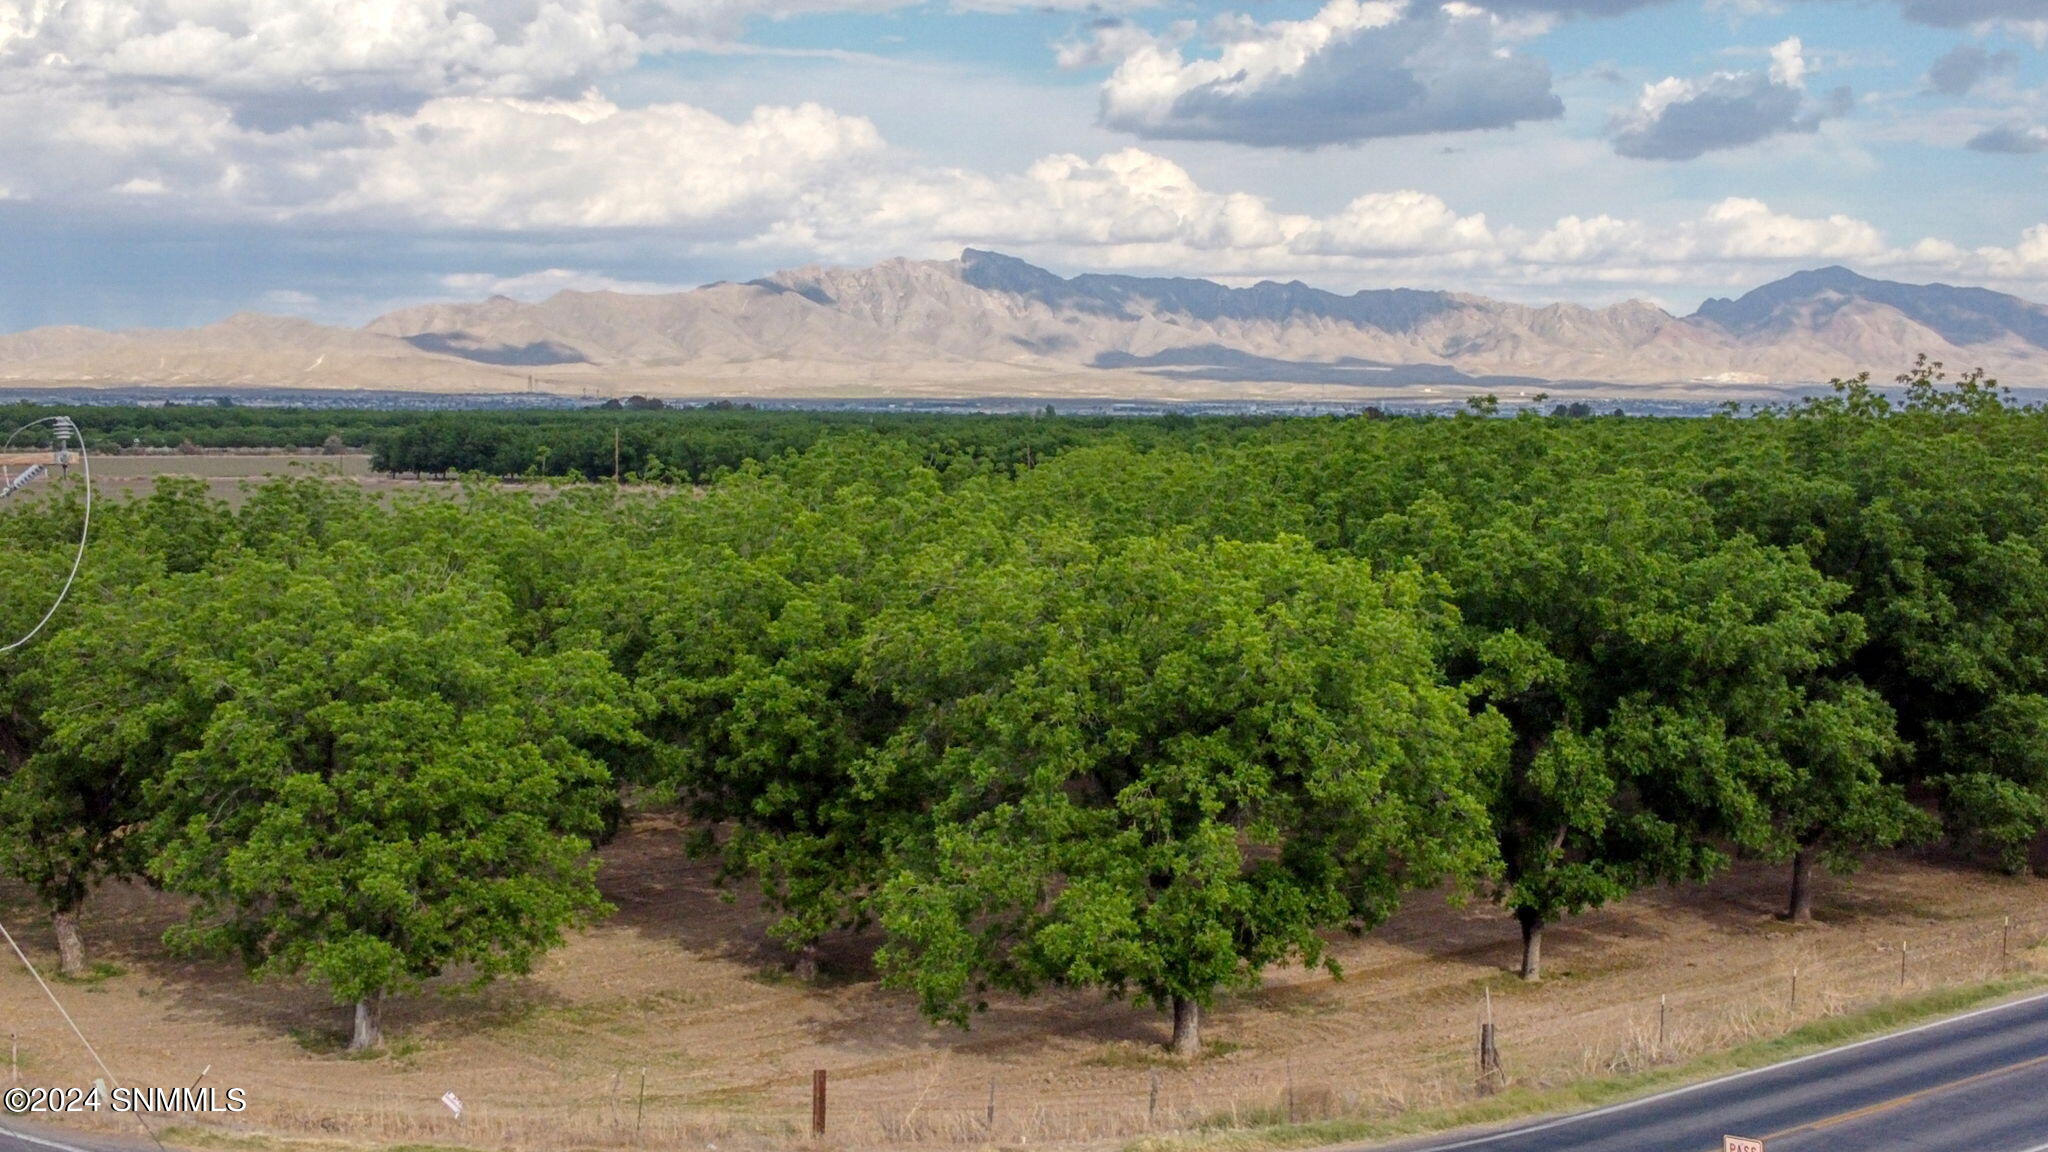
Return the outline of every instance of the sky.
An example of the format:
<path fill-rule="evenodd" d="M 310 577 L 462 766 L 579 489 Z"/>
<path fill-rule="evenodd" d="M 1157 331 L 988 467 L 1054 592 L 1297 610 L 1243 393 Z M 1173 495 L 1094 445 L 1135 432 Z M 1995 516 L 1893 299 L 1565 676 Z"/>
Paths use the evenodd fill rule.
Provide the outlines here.
<path fill-rule="evenodd" d="M 1650 300 L 1679 313 L 1800 269 L 1839 263 L 1885 279 L 1978 284 L 2048 302 L 2048 0 L 475 0 L 0 0 L 0 332 L 51 324 L 183 327 L 251 309 L 352 325 L 404 304 L 502 294 L 535 300 L 566 288 L 664 292 L 806 264 L 954 258 L 964 246 L 1000 250 L 1056 270 L 1303 281 L 1336 291 L 1396 286 L 1464 291 L 1527 302 Z"/>

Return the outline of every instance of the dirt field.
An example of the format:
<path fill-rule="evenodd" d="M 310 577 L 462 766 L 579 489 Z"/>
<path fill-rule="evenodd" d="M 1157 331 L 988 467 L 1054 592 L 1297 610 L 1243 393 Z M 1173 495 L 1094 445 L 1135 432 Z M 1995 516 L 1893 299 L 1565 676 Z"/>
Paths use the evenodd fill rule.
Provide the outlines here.
<path fill-rule="evenodd" d="M 807 1124 L 811 1070 L 830 1070 L 833 1143 L 846 1146 L 1097 1143 L 1178 1126 L 1285 1116 L 1382 1115 L 1470 1096 L 1469 1052 L 1484 989 L 1492 988 L 1507 1071 L 1523 1083 L 1618 1070 L 1784 1030 L 1790 1023 L 1915 988 L 1977 979 L 2035 960 L 2030 951 L 2048 932 L 2048 885 L 1930 863 L 1880 862 L 1855 879 L 1825 881 L 1818 925 L 1801 931 L 1779 924 L 1780 870 L 1745 867 L 1707 889 L 1653 893 L 1552 930 L 1547 946 L 1551 978 L 1530 988 L 1506 975 L 1518 949 L 1512 920 L 1484 904 L 1457 909 L 1425 897 L 1376 934 L 1337 945 L 1348 977 L 1278 970 L 1260 992 L 1229 998 L 1209 1016 L 1210 1054 L 1188 1068 L 1160 1059 L 1161 1016 L 1084 993 L 996 1003 L 970 1032 L 924 1025 L 906 1000 L 873 984 L 863 941 L 837 941 L 815 985 L 788 978 L 750 900 L 721 901 L 705 864 L 687 859 L 674 821 L 644 817 L 605 853 L 604 887 L 619 913 L 548 958 L 536 974 L 471 993 L 451 985 L 390 1005 L 390 1052 L 370 1060 L 340 1054 L 346 1013 L 303 985 L 250 985 L 228 964 L 167 959 L 154 940 L 178 909 L 167 897 L 128 886 L 104 892 L 87 908 L 86 940 L 118 973 L 59 992 L 120 1075 L 142 1085 L 188 1085 L 210 1064 L 207 1084 L 245 1089 L 253 1106 L 228 1131 L 561 1150 L 582 1147 L 722 1148 L 785 1145 Z M 80 1085 L 93 1075 L 84 1055 L 19 966 L 0 968 L 0 1030 L 18 1032 L 25 1080 Z M 15 889 L 0 888 L 0 908 L 40 964 L 54 966 L 49 938 Z M 451 1090 L 469 1107 L 459 1123 L 436 1101 Z M 2004 916 L 2015 921 L 2005 961 Z"/>
<path fill-rule="evenodd" d="M 123 482 L 170 474 L 234 480 L 318 470 L 355 478 L 371 476 L 369 455 L 361 453 L 328 454 L 312 453 L 242 453 L 214 455 L 95 455 L 92 460 L 93 475 L 102 482 Z"/>
<path fill-rule="evenodd" d="M 170 475 L 204 477 L 213 496 L 232 501 L 237 500 L 243 485 L 282 475 L 322 474 L 350 480 L 368 489 L 381 489 L 401 483 L 371 472 L 368 454 L 316 454 L 148 455 L 95 455 L 90 463 L 98 495 L 116 499 L 146 496 L 153 488 L 156 477 Z"/>
<path fill-rule="evenodd" d="M 419 482 L 390 477 L 371 471 L 369 455 L 358 453 L 328 455 L 313 453 L 281 454 L 240 453 L 212 455 L 133 455 L 95 454 L 90 460 L 95 491 L 100 498 L 119 500 L 148 496 L 159 477 L 173 475 L 203 477 L 212 495 L 238 505 L 246 487 L 274 477 L 292 475 L 320 475 L 355 484 L 367 491 L 384 492 L 423 487 Z M 47 481 L 38 481 L 25 490 L 25 499 L 50 489 Z M 67 474 L 76 477 L 81 469 L 75 462 Z"/>

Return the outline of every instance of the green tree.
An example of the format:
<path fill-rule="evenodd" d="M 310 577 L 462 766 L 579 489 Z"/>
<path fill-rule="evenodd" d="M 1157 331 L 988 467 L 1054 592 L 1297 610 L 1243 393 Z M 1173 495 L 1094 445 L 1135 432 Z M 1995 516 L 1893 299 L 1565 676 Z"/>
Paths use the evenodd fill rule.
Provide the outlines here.
<path fill-rule="evenodd" d="M 1904 403 L 1895 403 L 1862 377 L 1836 382 L 1835 394 L 1751 424 L 1755 433 L 1742 453 L 1730 452 L 1707 489 L 1725 524 L 1805 552 L 1815 567 L 1851 590 L 1847 605 L 1868 627 L 1846 670 L 1890 707 L 1907 748 L 1900 777 L 1939 796 L 1945 828 L 1955 841 L 2018 871 L 2048 822 L 2048 724 L 2038 723 L 2048 684 L 2048 421 L 2040 411 L 2014 407 L 2004 391 L 1978 371 L 1948 383 L 1938 364 L 1923 360 L 1898 378 Z"/>
<path fill-rule="evenodd" d="M 1885 770 L 1903 759 L 1906 748 L 1895 732 L 1895 715 L 1879 694 L 1860 684 L 1849 682 L 1829 694 L 1805 695 L 1790 710 L 1777 730 L 1782 754 L 1774 759 L 1772 776 L 1763 784 L 1766 840 L 1759 846 L 1766 854 L 1791 861 L 1792 877 L 1786 918 L 1800 924 L 1813 919 L 1813 867 L 1819 863 L 1838 873 L 1853 870 L 1863 853 L 1925 838 L 1935 830 L 1925 813 L 1910 802 L 1901 786 Z"/>
<path fill-rule="evenodd" d="M 158 623 L 175 618 L 193 601 L 191 581 L 164 573 L 172 536 L 159 529 L 160 503 L 148 500 L 142 508 L 101 507 L 87 562 L 58 614 L 32 644 L 0 657 L 0 869 L 25 881 L 51 917 L 63 975 L 77 977 L 86 971 L 86 950 L 77 919 L 87 898 L 103 881 L 140 874 L 146 855 L 135 830 L 148 816 L 143 786 L 196 731 L 194 705 L 170 669 L 175 647 Z M 0 620 L 17 636 L 46 610 L 75 558 L 78 509 L 66 499 L 11 509 L 5 527 L 9 576 Z M 52 530 L 39 548 L 36 522 Z"/>
<path fill-rule="evenodd" d="M 304 973 L 355 1008 L 354 1050 L 380 1043 L 382 999 L 459 965 L 483 978 L 527 969 L 564 931 L 602 911 L 588 849 L 601 829 L 610 778 L 587 744 L 628 739 L 634 715 L 626 687 L 594 650 L 527 656 L 509 642 L 508 603 L 484 579 L 434 569 L 435 541 L 379 562 L 359 545 L 342 544 L 299 567 L 247 556 L 220 574 L 207 601 L 185 624 L 194 640 L 180 673 L 213 693 L 215 702 L 197 746 L 178 755 L 150 790 L 156 814 L 153 872 L 167 887 L 197 897 L 189 922 L 171 933 L 174 945 L 236 950 L 258 975 Z"/>
<path fill-rule="evenodd" d="M 0 867 L 26 881 L 49 911 L 57 938 L 62 972 L 73 977 L 84 974 L 87 959 L 77 917 L 87 897 L 105 880 L 140 875 L 147 856 L 136 830 L 149 815 L 144 787 L 194 731 L 195 702 L 163 661 L 173 653 L 162 637 L 151 633 L 148 612 L 175 602 L 170 595 L 144 596 L 122 606 L 91 612 L 83 622 L 52 634 L 35 654 L 36 664 L 14 686 L 36 706 L 34 748 L 0 784 Z"/>
<path fill-rule="evenodd" d="M 817 451 L 787 477 L 735 476 L 675 520 L 653 551 L 609 596 L 631 608 L 605 631 L 628 639 L 629 664 L 651 703 L 645 728 L 652 745 L 651 779 L 677 796 L 706 831 L 696 847 L 709 850 L 712 831 L 722 832 L 723 879 L 752 877 L 777 915 L 771 932 L 793 952 L 801 974 L 814 970 L 817 941 L 831 930 L 861 925 L 887 840 L 902 821 L 920 819 L 925 803 L 912 785 L 886 792 L 860 786 L 853 775 L 862 761 L 892 735 L 904 711 L 886 692 L 859 679 L 866 628 L 894 593 L 896 556 L 941 529 L 936 476 L 897 453 L 834 449 Z"/>
<path fill-rule="evenodd" d="M 1484 875 L 1491 863 L 1481 783 L 1503 746 L 1499 726 L 1437 680 L 1433 656 L 1441 610 L 1417 578 L 1378 576 L 1360 561 L 1320 556 L 1297 538 L 1270 544 L 1182 544 L 1143 538 L 1101 548 L 1054 538 L 1004 564 L 948 564 L 918 577 L 930 599 L 879 622 L 866 674 L 921 710 L 884 753 L 856 774 L 861 787 L 880 790 L 905 774 L 937 788 L 931 819 L 892 845 L 893 873 L 875 898 L 889 940 L 877 957 L 889 985 L 915 989 L 928 1016 L 964 1022 L 988 986 L 1027 990 L 1041 983 L 1095 987 L 1173 1012 L 1173 1052 L 1198 1051 L 1200 1013 L 1222 989 L 1254 986 L 1267 966 L 1287 960 L 1330 966 L 1321 931 L 1378 925 L 1409 889 Z"/>
<path fill-rule="evenodd" d="M 1497 895 L 1521 926 L 1523 977 L 1540 977 L 1545 926 L 1653 883 L 1704 879 L 1727 862 L 1718 842 L 1737 837 L 1771 844 L 1766 788 L 1793 775 L 1782 729 L 1804 706 L 1804 679 L 1845 655 L 1857 636 L 1855 617 L 1833 610 L 1846 590 L 1823 579 L 1800 554 L 1718 536 L 1705 502 L 1627 473 L 1561 481 L 1554 491 L 1511 504 L 1463 506 L 1431 496 L 1366 532 L 1366 547 L 1377 554 L 1414 555 L 1451 581 L 1465 624 L 1450 665 L 1515 732 L 1507 769 L 1492 795 L 1494 827 L 1505 872 Z"/>

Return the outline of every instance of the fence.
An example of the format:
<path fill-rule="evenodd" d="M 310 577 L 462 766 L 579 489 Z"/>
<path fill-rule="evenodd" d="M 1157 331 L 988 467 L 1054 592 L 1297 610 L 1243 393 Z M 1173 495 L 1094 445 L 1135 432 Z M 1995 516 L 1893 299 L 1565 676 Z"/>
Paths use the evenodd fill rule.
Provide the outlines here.
<path fill-rule="evenodd" d="M 1228 1051 L 1187 1064 L 1125 1046 L 1059 1069 L 1040 1064 L 996 1070 L 947 1050 L 832 1070 L 823 1147 L 920 1148 L 1101 1143 L 1194 1129 L 1335 1119 L 1379 1119 L 1473 1102 L 1486 1089 L 1477 1063 L 1483 1005 L 1490 997 L 1503 1083 L 1538 1088 L 1647 1069 L 1787 1032 L 1798 1025 L 1936 991 L 2043 972 L 2044 914 L 1962 922 L 1917 930 L 1909 940 L 1819 946 L 1799 931 L 1730 936 L 1730 954 L 1708 984 L 1673 980 L 1674 991 L 1560 1011 L 1553 986 L 1525 989 L 1499 970 L 1428 993 L 1426 1036 L 1405 1025 L 1395 1038 L 1376 1013 L 1356 1007 L 1288 1022 L 1291 1057 Z M 774 1069 L 742 1091 L 643 1081 L 637 1069 L 624 1065 L 600 1082 L 562 1083 L 548 1093 L 498 1099 L 478 1091 L 460 1121 L 429 1100 L 395 1096 L 371 1101 L 318 1092 L 294 1103 L 274 1100 L 247 1121 L 274 1130 L 519 1148 L 593 1147 L 726 1150 L 811 1144 L 813 1069 Z"/>
<path fill-rule="evenodd" d="M 835 1077 L 831 1141 L 855 1146 L 1062 1143 L 1123 1139 L 1183 1129 L 1350 1118 L 1380 1118 L 1470 1102 L 1489 1089 L 1478 1066 L 1484 992 L 1475 987 L 1464 1004 L 1448 1005 L 1437 1042 L 1398 1053 L 1385 1052 L 1369 1020 L 1318 1021 L 1304 1027 L 1318 1033 L 1288 1064 L 1247 1072 L 1221 1060 L 1102 1071 L 1097 1083 L 1053 1091 L 1042 1085 L 971 1082 L 947 1076 L 943 1059 L 934 1061 L 928 1081 L 912 1093 L 863 1094 L 858 1078 Z M 1933 992 L 2026 975 L 2039 968 L 2034 952 L 2048 937 L 2048 917 L 2000 918 L 1920 933 L 1845 957 L 1804 949 L 1796 932 L 1773 939 L 1761 961 L 1734 965 L 1714 986 L 1557 1015 L 1539 994 L 1493 997 L 1491 1009 L 1504 1084 L 1539 1088 L 1635 1072 L 1786 1033 L 1803 1024 Z"/>

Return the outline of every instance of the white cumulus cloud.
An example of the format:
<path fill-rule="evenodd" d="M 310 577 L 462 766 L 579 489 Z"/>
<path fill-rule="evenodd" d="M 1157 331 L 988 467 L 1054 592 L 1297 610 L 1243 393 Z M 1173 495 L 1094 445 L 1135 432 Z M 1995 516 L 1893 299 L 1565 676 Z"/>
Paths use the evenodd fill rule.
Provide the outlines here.
<path fill-rule="evenodd" d="M 1853 102 L 1848 88 L 1838 88 L 1818 102 L 1807 95 L 1804 84 L 1809 67 L 1800 39 L 1793 37 L 1771 48 L 1768 71 L 1717 72 L 1701 78 L 1671 77 L 1646 85 L 1633 106 L 1614 115 L 1609 135 L 1618 154 L 1639 159 L 1690 160 L 1708 152 L 1750 145 L 1779 134 L 1815 132 L 1822 120 L 1845 114 Z"/>
<path fill-rule="evenodd" d="M 1220 18 L 1199 31 L 1213 55 L 1186 55 L 1184 42 L 1196 32 L 1150 37 L 1122 27 L 1100 30 L 1092 40 L 1066 49 L 1065 60 L 1076 65 L 1119 59 L 1102 89 L 1102 123 L 1146 138 L 1225 140 L 1261 146 L 1309 147 L 1393 136 L 1498 128 L 1562 115 L 1546 63 L 1514 51 L 1511 42 L 1535 28 L 1463 3 L 1434 4 L 1404 0 L 1331 0 L 1311 18 L 1260 23 L 1241 15 Z"/>
<path fill-rule="evenodd" d="M 357 121 L 266 130 L 240 123 L 226 107 L 190 94 L 151 94 L 123 101 L 44 93 L 0 100 L 0 166 L 33 198 L 84 204 L 111 193 L 150 192 L 201 216 L 251 216 L 266 220 L 347 219 L 378 226 L 476 228 L 501 231 L 691 226 L 729 236 L 780 214 L 815 182 L 881 151 L 882 140 L 871 122 L 811 104 L 760 108 L 734 121 L 690 105 L 665 103 L 625 109 L 595 94 L 572 100 L 531 100 L 477 96 L 437 97 L 411 111 L 372 114 Z"/>
<path fill-rule="evenodd" d="M 483 93 L 437 96 L 414 105 L 298 124 L 255 125 L 210 93 L 167 86 L 129 92 L 0 84 L 0 173 L 14 202 L 61 204 L 66 211 L 316 228 L 330 234 L 519 237 L 550 243 L 565 236 L 680 254 L 718 252 L 730 263 L 816 257 L 862 263 L 890 256 L 949 256 L 963 247 L 995 248 L 1061 267 L 1181 273 L 1235 280 L 1303 278 L 1330 284 L 1452 287 L 1522 296 L 1576 286 L 1749 283 L 1818 263 L 1847 262 L 1867 271 L 1992 282 L 2020 291 L 2048 284 L 2048 223 L 2004 246 L 1967 248 L 1935 237 L 1897 245 L 1870 223 L 1847 214 L 1792 215 L 1751 196 L 1728 197 L 1676 215 L 1568 214 L 1546 225 L 1515 225 L 1481 209 L 1513 206 L 1376 180 L 1339 204 L 1306 211 L 1284 199 L 1203 184 L 1183 165 L 1140 146 L 1087 155 L 1059 151 L 1009 171 L 936 166 L 892 148 L 870 121 L 815 104 L 769 105 L 732 116 L 677 102 L 627 106 L 604 96 L 527 98 Z M 546 294 L 563 287 L 657 288 L 658 273 L 627 281 L 560 267 L 552 253 L 516 279 L 473 276 L 442 285 L 453 296 Z M 1801 83 L 1806 56 L 1795 48 L 1778 52 L 1768 84 Z"/>
<path fill-rule="evenodd" d="M 335 170 L 337 190 L 314 208 L 324 213 L 395 213 L 432 223 L 493 228 L 609 228 L 677 225 L 772 209 L 802 191 L 818 174 L 881 147 L 880 135 L 866 119 L 838 114 L 815 104 L 757 108 L 746 120 L 730 121 L 692 105 L 666 104 L 627 109 L 593 94 L 572 102 L 453 97 L 431 101 L 413 113 L 371 116 L 362 143 L 308 158 Z"/>
<path fill-rule="evenodd" d="M 1803 217 L 1777 212 L 1761 201 L 1748 198 L 1725 198 L 1691 219 L 1659 224 L 1601 216 L 1589 218 L 1567 216 L 1520 247 L 1518 257 L 1543 265 L 1678 266 L 1694 262 L 1729 264 L 1790 263 L 1868 259 L 1884 256 L 1889 250 L 1879 230 L 1868 223 L 1839 213 L 1825 217 Z"/>
<path fill-rule="evenodd" d="M 484 272 L 451 273 L 439 277 L 440 285 L 458 299 L 501 296 L 530 301 L 542 299 L 563 291 L 595 292 L 602 291 L 639 294 L 657 294 L 687 290 L 691 285 L 616 278 L 592 271 L 556 267 L 509 275 Z"/>
<path fill-rule="evenodd" d="M 435 96 L 487 94 L 521 96 L 569 95 L 601 77 L 631 68 L 648 55 L 692 49 L 730 49 L 741 41 L 749 23 L 819 12 L 886 11 L 912 5 L 916 0 L 443 0 L 0 0 L 0 73 L 35 74 L 43 81 L 111 85 L 174 85 L 233 100 L 246 115 L 274 122 L 331 116 L 369 107 L 397 107 Z M 1085 0 L 963 0 L 961 7 L 989 10 L 1100 7 Z"/>
<path fill-rule="evenodd" d="M 1715 259 L 1817 260 L 1839 260 L 1876 256 L 1887 250 L 1881 233 L 1871 224 L 1839 213 L 1820 218 L 1802 218 L 1776 213 L 1760 200 L 1730 197 L 1712 206 L 1695 228 L 1699 241 Z"/>
<path fill-rule="evenodd" d="M 1441 252 L 1482 251 L 1494 248 L 1498 243 L 1483 214 L 1461 215 L 1437 196 L 1413 190 L 1370 194 L 1353 199 L 1343 210 L 1312 225 L 1290 243 L 1291 250 L 1307 255 L 1400 256 Z"/>

